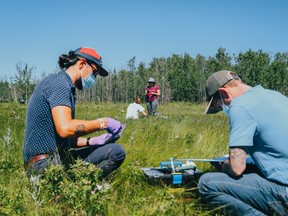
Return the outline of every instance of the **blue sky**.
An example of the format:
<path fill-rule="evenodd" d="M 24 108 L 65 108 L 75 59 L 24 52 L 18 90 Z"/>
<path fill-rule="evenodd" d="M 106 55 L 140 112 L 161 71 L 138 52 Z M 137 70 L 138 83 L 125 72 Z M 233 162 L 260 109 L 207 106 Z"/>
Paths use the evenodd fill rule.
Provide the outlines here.
<path fill-rule="evenodd" d="M 136 55 L 136 67 L 141 61 L 147 64 L 155 57 L 168 57 L 175 53 L 180 55 L 187 53 L 193 57 L 200 53 L 206 57 L 215 55 L 219 47 L 224 47 L 229 54 L 244 52 L 250 49 L 256 51 L 260 49 L 268 53 L 288 52 L 288 0 L 188 0 L 106 0 L 102 1 L 94 0 L 13 0 L 6 1 L 2 0 L 0 4 L 1 51 L 0 70 L 0 79 L 8 79 L 17 73 L 15 64 L 26 64 L 30 67 L 35 67 L 34 75 L 39 77 L 43 73 L 50 73 L 55 72 L 59 55 L 82 46 L 94 47 L 102 57 L 104 67 L 110 70 L 127 69 L 127 62 Z"/>

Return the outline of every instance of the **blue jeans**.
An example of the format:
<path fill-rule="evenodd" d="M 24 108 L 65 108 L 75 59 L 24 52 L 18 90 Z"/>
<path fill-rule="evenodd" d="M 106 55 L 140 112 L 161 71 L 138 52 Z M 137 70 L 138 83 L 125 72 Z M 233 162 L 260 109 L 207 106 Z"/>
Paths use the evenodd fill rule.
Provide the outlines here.
<path fill-rule="evenodd" d="M 55 155 L 51 155 L 47 158 L 40 160 L 33 164 L 29 167 L 27 168 L 26 172 L 28 177 L 29 177 L 33 176 L 38 175 L 44 171 L 48 166 L 54 164 L 54 165 L 58 164 L 62 165 L 59 154 L 53 154 Z"/>
<path fill-rule="evenodd" d="M 224 173 L 214 172 L 216 173 L 207 173 L 201 176 L 198 185 L 198 189 L 203 199 L 207 201 L 214 206 L 223 207 L 225 213 L 229 215 L 249 215 L 253 216 L 260 215 L 288 215 L 288 197 L 285 186 L 269 181 L 255 173 L 245 174 L 238 178 L 233 178 Z"/>
<path fill-rule="evenodd" d="M 71 153 L 75 159 L 80 158 L 85 161 L 96 165 L 103 170 L 101 177 L 104 178 L 109 174 L 120 167 L 125 159 L 126 155 L 125 151 L 121 145 L 112 143 L 111 143 L 101 146 L 93 146 L 86 148 L 73 150 Z"/>
<path fill-rule="evenodd" d="M 76 158 L 80 158 L 87 162 L 91 163 L 96 165 L 103 170 L 101 178 L 105 178 L 109 174 L 121 166 L 126 156 L 126 154 L 122 146 L 118 144 L 108 144 L 101 146 L 91 146 L 91 147 L 72 150 L 70 152 L 72 157 L 76 159 Z M 48 166 L 54 164 L 58 164 L 63 165 L 58 154 L 54 154 L 54 156 L 49 156 L 49 158 L 38 161 L 29 167 L 26 172 L 29 177 L 33 175 L 37 175 L 44 171 Z"/>
<path fill-rule="evenodd" d="M 153 100 L 155 101 L 150 102 L 148 101 L 146 102 L 148 114 L 150 115 L 154 115 L 156 112 L 156 111 L 158 104 L 158 99 Z"/>

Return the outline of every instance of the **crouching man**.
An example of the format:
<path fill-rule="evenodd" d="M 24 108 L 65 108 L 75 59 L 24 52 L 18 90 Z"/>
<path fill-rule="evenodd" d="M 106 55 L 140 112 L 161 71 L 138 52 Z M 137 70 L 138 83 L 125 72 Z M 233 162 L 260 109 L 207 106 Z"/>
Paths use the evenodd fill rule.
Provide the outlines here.
<path fill-rule="evenodd" d="M 288 215 L 288 108 L 288 98 L 276 91 L 265 89 L 260 85 L 252 87 L 242 82 L 238 75 L 230 71 L 223 70 L 223 71 L 216 72 L 209 77 L 206 83 L 206 90 L 210 100 L 205 112 L 205 114 L 211 114 L 223 110 L 228 117 L 230 126 L 229 149 L 229 159 L 223 163 L 223 172 L 207 173 L 200 177 L 198 187 L 199 191 L 203 198 L 213 206 L 223 207 L 225 214 L 232 215 Z M 259 175 L 255 173 L 247 174 L 243 174 L 246 167 L 246 154 L 250 155 L 263 175 Z"/>

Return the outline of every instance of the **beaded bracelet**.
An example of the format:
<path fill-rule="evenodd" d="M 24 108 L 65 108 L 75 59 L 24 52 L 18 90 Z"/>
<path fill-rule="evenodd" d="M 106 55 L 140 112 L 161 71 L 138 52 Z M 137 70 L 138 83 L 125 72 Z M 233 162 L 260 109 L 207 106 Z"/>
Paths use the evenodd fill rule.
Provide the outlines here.
<path fill-rule="evenodd" d="M 100 121 L 99 122 L 100 131 L 101 130 L 105 128 L 105 126 L 104 119 L 102 118 L 96 120 Z"/>

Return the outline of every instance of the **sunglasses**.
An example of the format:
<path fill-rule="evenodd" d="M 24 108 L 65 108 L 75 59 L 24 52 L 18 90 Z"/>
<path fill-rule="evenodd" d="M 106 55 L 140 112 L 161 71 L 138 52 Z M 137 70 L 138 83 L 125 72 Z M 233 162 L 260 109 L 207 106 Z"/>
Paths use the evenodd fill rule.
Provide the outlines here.
<path fill-rule="evenodd" d="M 99 72 L 97 68 L 96 68 L 91 64 L 87 62 L 88 65 L 92 68 L 93 74 L 95 77 L 99 74 Z"/>

